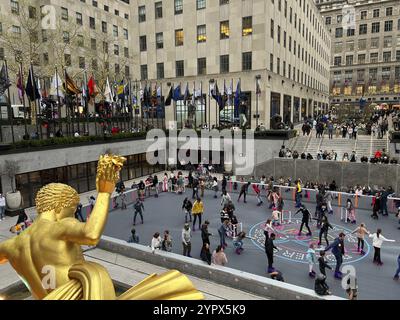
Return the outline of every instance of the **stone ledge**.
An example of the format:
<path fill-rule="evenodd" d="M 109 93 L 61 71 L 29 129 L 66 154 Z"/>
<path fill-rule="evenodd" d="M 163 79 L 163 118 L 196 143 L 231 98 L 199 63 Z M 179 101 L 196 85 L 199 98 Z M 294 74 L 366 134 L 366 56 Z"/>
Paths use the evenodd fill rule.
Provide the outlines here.
<path fill-rule="evenodd" d="M 105 236 L 102 236 L 97 248 L 99 248 L 153 264 L 170 269 L 175 269 L 183 273 L 228 286 L 247 292 L 277 300 L 346 300 L 336 296 L 319 296 L 312 290 L 286 283 L 277 281 L 227 267 L 211 265 L 206 265 L 202 261 L 172 253 L 160 251 L 153 254 L 150 247 L 136 244 L 131 244 L 121 240 Z"/>

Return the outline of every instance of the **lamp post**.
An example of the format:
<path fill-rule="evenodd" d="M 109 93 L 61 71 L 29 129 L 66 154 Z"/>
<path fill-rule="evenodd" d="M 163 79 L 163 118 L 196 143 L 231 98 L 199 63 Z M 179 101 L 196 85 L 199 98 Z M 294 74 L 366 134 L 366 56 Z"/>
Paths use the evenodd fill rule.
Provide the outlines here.
<path fill-rule="evenodd" d="M 256 75 L 255 79 L 256 79 L 256 112 L 256 128 L 258 127 L 259 113 L 259 94 L 261 94 L 261 91 L 259 85 L 259 80 L 261 79 L 261 75 Z"/>
<path fill-rule="evenodd" d="M 214 79 L 210 79 L 209 82 L 209 96 L 208 111 L 209 109 L 208 116 L 208 130 L 212 129 L 211 128 L 211 93 L 212 95 L 211 90 L 211 83 L 212 85 L 215 81 Z"/>

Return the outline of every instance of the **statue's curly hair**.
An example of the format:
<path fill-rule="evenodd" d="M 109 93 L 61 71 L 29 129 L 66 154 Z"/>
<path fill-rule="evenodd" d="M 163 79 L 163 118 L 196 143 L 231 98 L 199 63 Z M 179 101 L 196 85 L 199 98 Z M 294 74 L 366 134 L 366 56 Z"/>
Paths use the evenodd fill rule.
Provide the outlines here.
<path fill-rule="evenodd" d="M 67 185 L 59 183 L 51 183 L 41 188 L 38 192 L 36 196 L 36 206 L 38 214 L 48 211 L 54 210 L 58 214 L 62 209 L 79 205 L 80 199 L 78 194 L 75 189 Z"/>

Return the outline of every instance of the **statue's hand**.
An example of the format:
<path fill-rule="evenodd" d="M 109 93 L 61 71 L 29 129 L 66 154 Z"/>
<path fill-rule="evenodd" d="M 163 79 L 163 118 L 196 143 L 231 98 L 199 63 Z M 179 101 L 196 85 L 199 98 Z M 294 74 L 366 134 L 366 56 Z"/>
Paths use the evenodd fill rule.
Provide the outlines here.
<path fill-rule="evenodd" d="M 110 194 L 114 191 L 115 185 L 120 179 L 120 171 L 123 166 L 123 164 L 126 160 L 126 158 L 120 156 L 116 156 L 111 154 L 107 154 L 105 155 L 101 155 L 98 163 L 96 181 L 96 187 L 98 192 L 105 192 Z"/>

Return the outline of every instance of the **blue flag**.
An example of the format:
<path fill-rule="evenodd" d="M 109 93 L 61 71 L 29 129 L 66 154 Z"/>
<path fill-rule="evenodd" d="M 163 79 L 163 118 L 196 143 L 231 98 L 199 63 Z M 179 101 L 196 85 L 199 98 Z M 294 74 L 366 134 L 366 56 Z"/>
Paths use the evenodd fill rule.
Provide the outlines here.
<path fill-rule="evenodd" d="M 240 81 L 239 79 L 237 86 L 234 99 L 234 117 L 237 118 L 239 117 L 239 109 L 241 94 L 241 88 Z"/>
<path fill-rule="evenodd" d="M 172 98 L 175 101 L 183 100 L 184 97 L 181 94 L 181 87 L 179 84 L 174 90 Z"/>
<path fill-rule="evenodd" d="M 219 111 L 222 111 L 224 108 L 225 103 L 223 102 L 225 101 L 221 94 L 220 93 L 218 87 L 218 85 L 216 84 L 214 89 L 211 92 L 212 97 L 216 100 L 219 107 Z"/>

